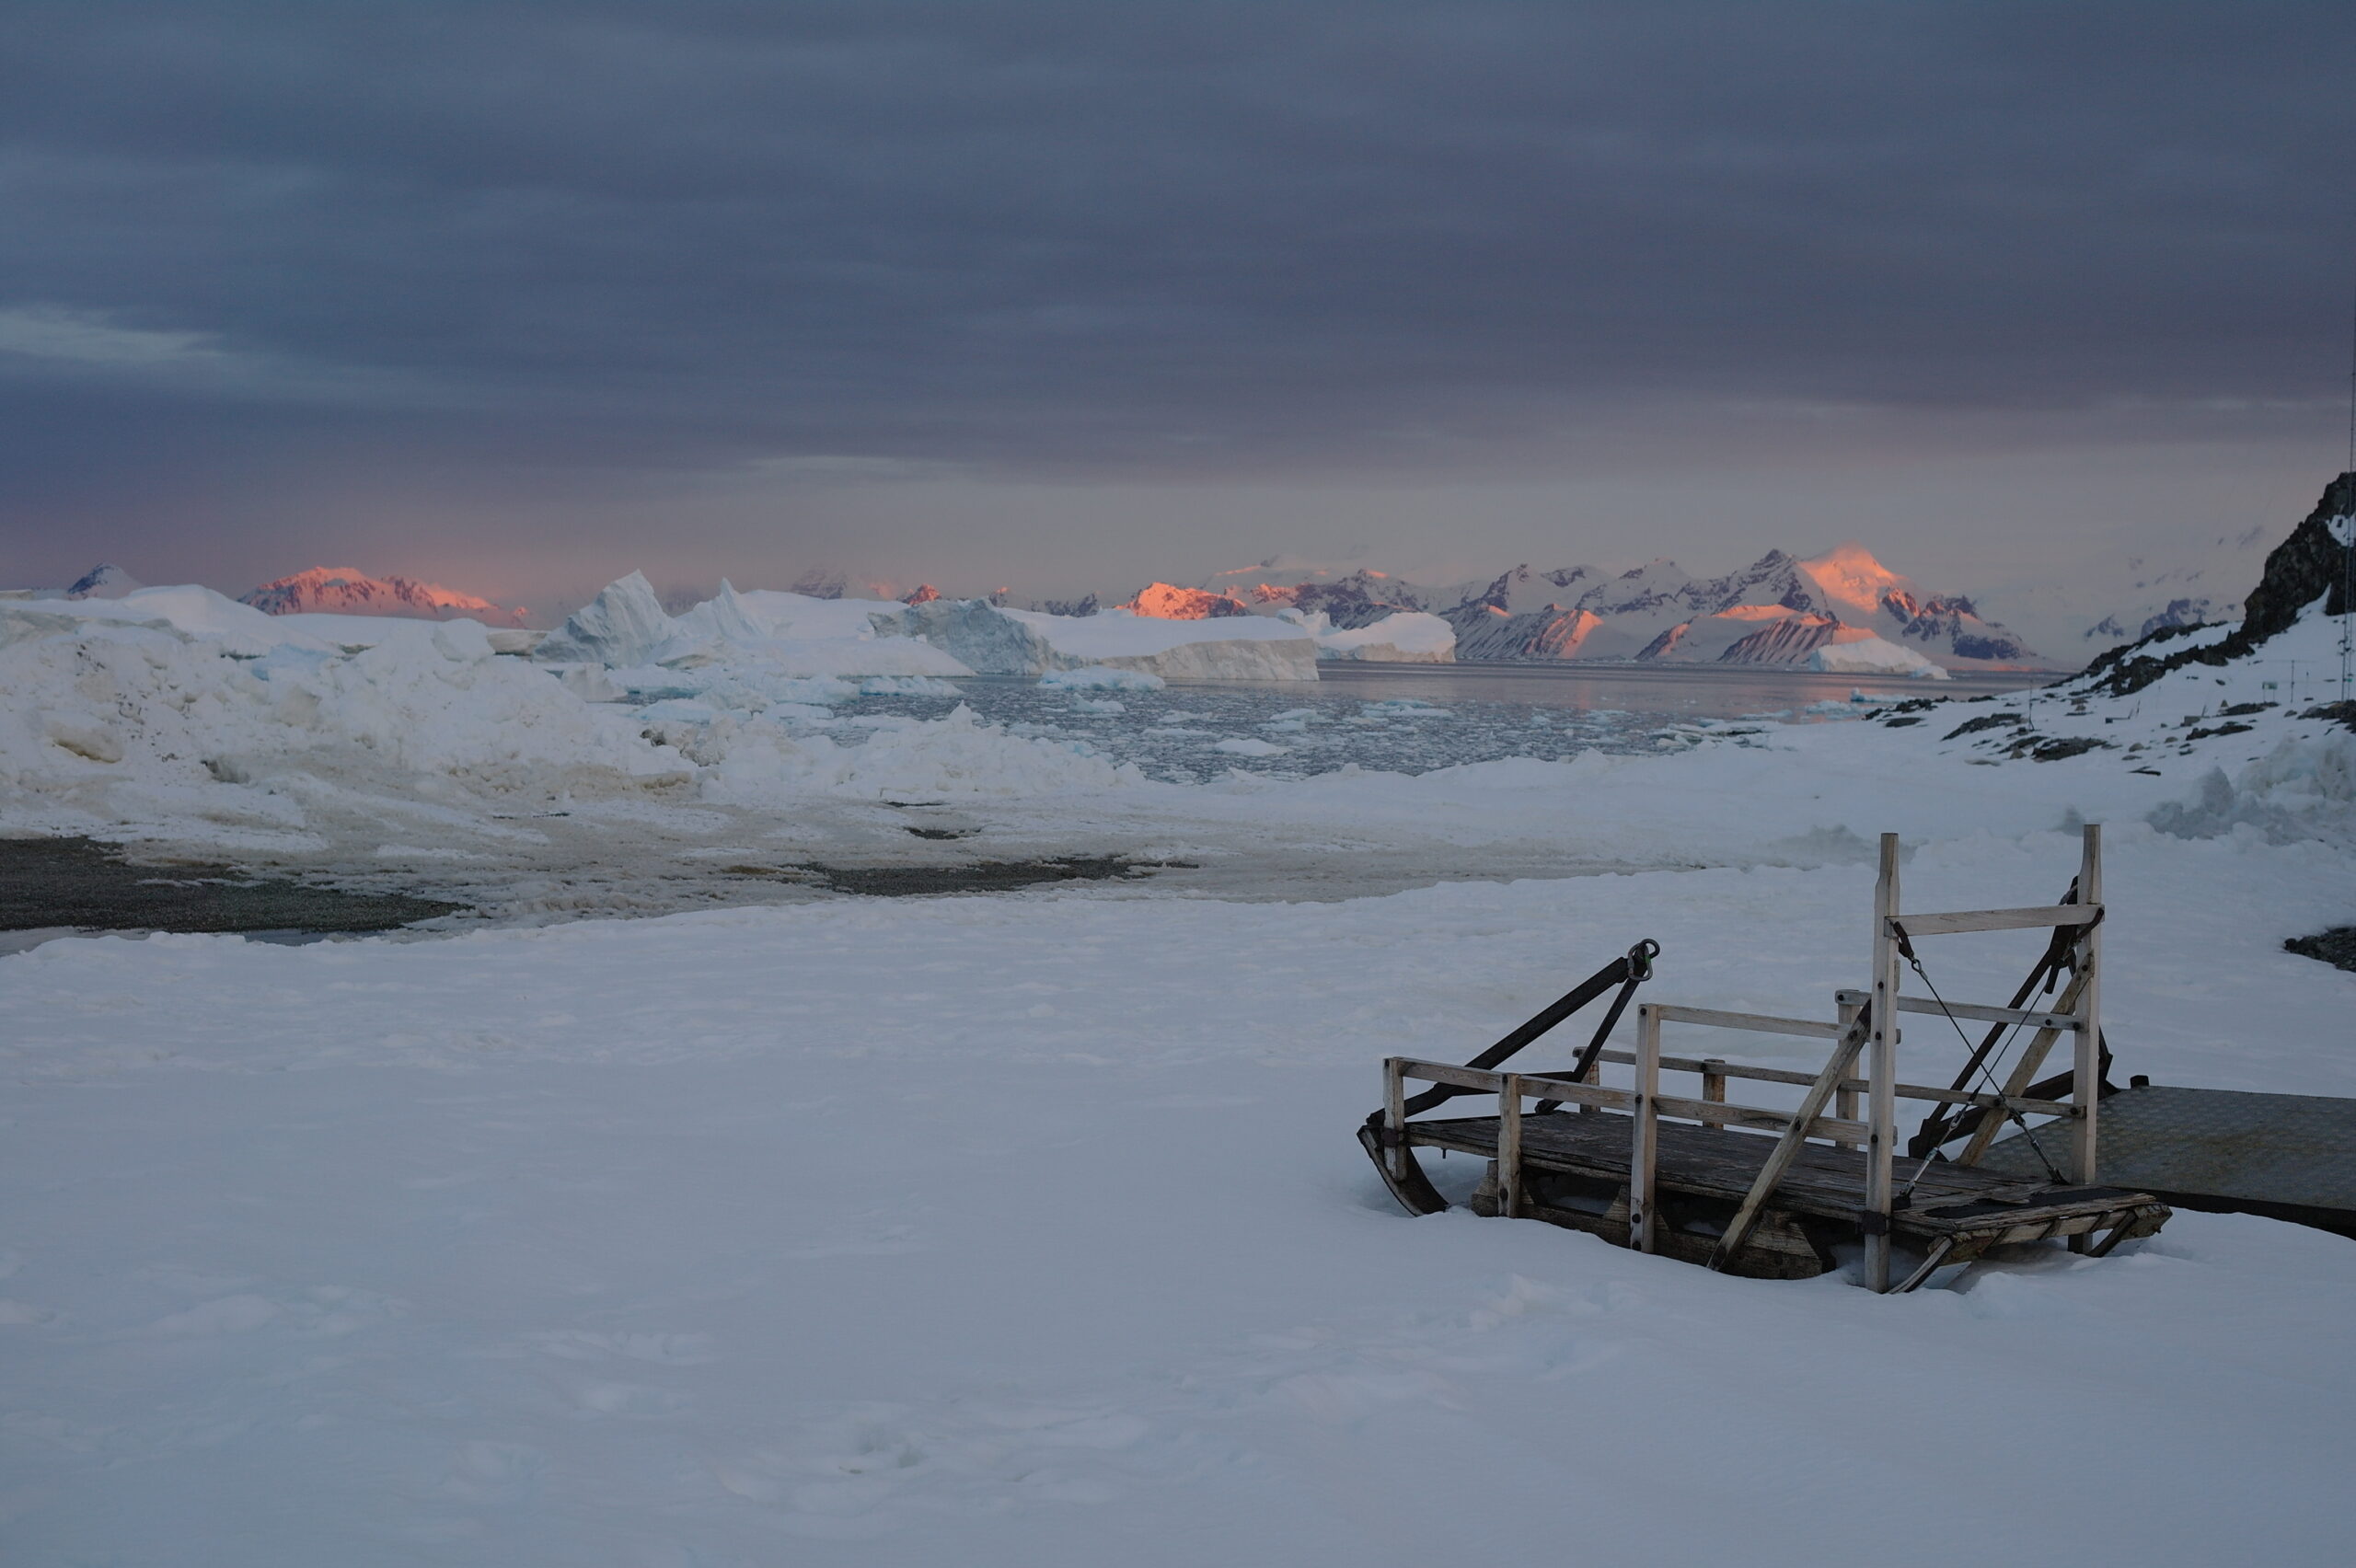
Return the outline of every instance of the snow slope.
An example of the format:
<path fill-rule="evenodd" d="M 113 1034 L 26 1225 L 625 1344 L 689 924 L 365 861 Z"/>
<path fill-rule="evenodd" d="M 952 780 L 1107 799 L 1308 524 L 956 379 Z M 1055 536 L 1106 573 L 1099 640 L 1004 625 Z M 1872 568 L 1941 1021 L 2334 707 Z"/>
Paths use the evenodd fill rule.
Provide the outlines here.
<path fill-rule="evenodd" d="M 1855 865 L 1467 884 L 1327 905 L 1071 895 L 847 904 L 294 949 L 205 937 L 58 943 L 0 963 L 10 1223 L 0 1262 L 0 1403 L 12 1554 L 29 1562 L 323 1563 L 1352 1564 L 1445 1561 L 1832 1564 L 1885 1561 L 1889 1532 L 1858 1526 L 1893 1500 L 1965 1497 L 2020 1563 L 2339 1563 L 2356 1354 L 2344 1329 L 2356 1251 L 2343 1239 L 2249 1217 L 2179 1214 L 2160 1238 L 2098 1262 L 2032 1253 L 1910 1297 L 1731 1279 L 1527 1222 L 1397 1214 L 1348 1136 L 1387 1053 L 1468 1055 L 1638 934 L 1663 941 L 1659 998 L 1821 1013 L 1858 969 L 1871 870 Z M 2108 1017 L 2123 1066 L 2168 1081 L 2356 1093 L 2348 1054 L 2316 1050 L 2344 1021 L 2351 977 L 2278 951 L 2281 925 L 2344 905 L 2346 863 L 2245 839 L 2189 844 L 2142 830 L 2114 843 Z M 2065 834 L 1922 846 L 1909 882 L 1931 904 L 2050 897 L 2073 855 Z M 2057 1454 L 2089 1455 L 2105 1505 L 2052 1484 Z M 1955 958 L 1958 985 L 1997 973 Z"/>

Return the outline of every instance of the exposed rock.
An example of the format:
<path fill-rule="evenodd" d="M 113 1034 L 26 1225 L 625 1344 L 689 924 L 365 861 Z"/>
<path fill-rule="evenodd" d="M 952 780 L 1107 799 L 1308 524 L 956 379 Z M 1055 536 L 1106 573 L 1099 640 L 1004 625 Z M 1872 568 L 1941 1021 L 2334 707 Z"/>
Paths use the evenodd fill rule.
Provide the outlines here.
<path fill-rule="evenodd" d="M 82 576 L 64 591 L 63 597 L 73 600 L 121 598 L 144 585 L 121 568 L 110 563 L 102 563 Z"/>
<path fill-rule="evenodd" d="M 2169 627 L 2157 629 L 2142 640 L 2108 652 L 2087 668 L 2097 688 L 2119 696 L 2140 690 L 2177 669 L 2194 664 L 2220 666 L 2247 656 L 2260 644 L 2292 626 L 2304 610 L 2320 603 L 2326 615 L 2344 614 L 2351 540 L 2356 537 L 2356 472 L 2348 472 L 2330 481 L 2315 509 L 2269 557 L 2259 583 L 2247 594 L 2242 625 L 2226 637 L 2171 649 L 2166 645 L 2190 637 L 2193 628 Z"/>
<path fill-rule="evenodd" d="M 1122 606 L 1138 615 L 1163 619 L 1203 619 L 1249 615 L 1252 609 L 1242 601 L 1226 594 L 1208 590 L 1181 587 L 1158 581 L 1148 585 Z"/>
<path fill-rule="evenodd" d="M 241 602 L 273 616 L 307 613 L 398 617 L 434 619 L 470 618 L 491 624 L 522 625 L 527 612 L 439 585 L 398 576 L 375 578 L 349 568 L 314 568 L 262 584 L 240 597 Z"/>

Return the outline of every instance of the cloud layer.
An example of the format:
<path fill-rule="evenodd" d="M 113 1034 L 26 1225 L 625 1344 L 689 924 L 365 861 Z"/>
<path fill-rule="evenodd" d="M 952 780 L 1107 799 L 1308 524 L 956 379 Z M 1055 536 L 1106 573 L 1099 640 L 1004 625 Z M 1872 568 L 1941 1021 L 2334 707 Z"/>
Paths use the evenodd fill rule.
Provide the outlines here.
<path fill-rule="evenodd" d="M 2159 438 L 2316 420 L 2339 391 L 2351 231 L 2346 206 L 2356 12 L 2332 6 L 895 5 L 30 6 L 0 16 L 0 493 L 7 528 L 156 529 L 163 507 L 230 536 L 264 497 L 464 493 L 470 507 L 599 488 L 655 495 L 679 476 L 967 474 L 979 482 L 1438 474 L 1742 427 L 1744 421 L 2085 421 Z"/>

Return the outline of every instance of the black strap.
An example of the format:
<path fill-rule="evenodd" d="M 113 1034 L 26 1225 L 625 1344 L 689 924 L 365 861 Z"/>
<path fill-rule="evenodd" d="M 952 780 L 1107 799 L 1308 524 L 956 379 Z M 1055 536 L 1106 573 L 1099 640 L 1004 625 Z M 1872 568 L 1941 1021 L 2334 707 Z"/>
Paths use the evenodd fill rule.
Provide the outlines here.
<path fill-rule="evenodd" d="M 1649 974 L 1648 967 L 1644 974 L 1632 974 L 1624 983 L 1592 1037 L 1576 1060 L 1569 1076 L 1574 1082 L 1585 1081 L 1636 988 Z M 1551 1113 L 1559 1108 L 1561 1101 L 1548 1100 L 1538 1101 L 1535 1113 L 1542 1114 Z"/>
<path fill-rule="evenodd" d="M 1471 1069 L 1485 1071 L 1498 1066 L 1615 986 L 1623 987 L 1606 1024 L 1581 1056 L 1581 1071 L 1590 1065 L 1612 1022 L 1616 1021 L 1633 988 L 1651 977 L 1651 962 L 1660 951 L 1657 943 L 1646 938 L 1465 1064 Z M 1460 1096 L 1484 1091 L 1447 1085 L 1437 1085 L 1404 1101 L 1405 1114 L 1415 1115 Z"/>

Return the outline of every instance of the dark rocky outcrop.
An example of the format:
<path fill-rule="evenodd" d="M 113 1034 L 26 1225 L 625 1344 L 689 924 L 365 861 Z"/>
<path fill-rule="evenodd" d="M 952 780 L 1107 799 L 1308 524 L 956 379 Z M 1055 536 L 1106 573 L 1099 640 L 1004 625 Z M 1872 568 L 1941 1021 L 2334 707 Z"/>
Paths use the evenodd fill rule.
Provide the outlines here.
<path fill-rule="evenodd" d="M 2192 664 L 2221 666 L 2247 656 L 2259 645 L 2292 626 L 2303 611 L 2322 598 L 2326 615 L 2346 613 L 2350 546 L 2333 537 L 2333 526 L 2356 514 L 2356 472 L 2348 472 L 2330 481 L 2315 509 L 2268 558 L 2260 581 L 2246 599 L 2243 624 L 2225 639 L 2201 646 L 2170 650 L 2166 644 L 2185 639 L 2195 628 L 2165 627 L 2139 642 L 2108 652 L 2090 664 L 2085 677 L 2097 689 L 2119 696 L 2140 690 L 2176 670 Z"/>

